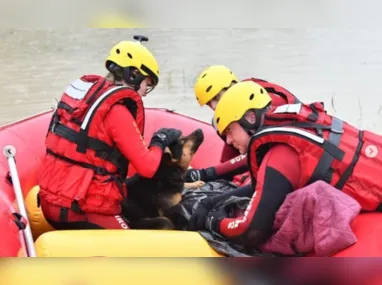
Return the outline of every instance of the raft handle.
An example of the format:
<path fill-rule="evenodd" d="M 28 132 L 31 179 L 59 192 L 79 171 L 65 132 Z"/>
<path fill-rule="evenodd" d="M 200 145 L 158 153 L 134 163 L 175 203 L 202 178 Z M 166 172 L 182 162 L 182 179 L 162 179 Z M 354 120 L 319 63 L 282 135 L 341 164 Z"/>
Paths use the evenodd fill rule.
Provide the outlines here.
<path fill-rule="evenodd" d="M 27 253 L 29 257 L 36 257 L 36 253 L 34 245 L 33 235 L 32 234 L 28 217 L 24 201 L 23 193 L 21 187 L 16 165 L 15 157 L 16 153 L 16 148 L 12 145 L 8 145 L 4 147 L 3 152 L 4 156 L 7 158 L 9 166 L 10 174 L 15 195 L 19 211 L 21 216 L 27 221 L 25 229 L 22 229 L 23 234 L 26 244 L 27 249 Z"/>

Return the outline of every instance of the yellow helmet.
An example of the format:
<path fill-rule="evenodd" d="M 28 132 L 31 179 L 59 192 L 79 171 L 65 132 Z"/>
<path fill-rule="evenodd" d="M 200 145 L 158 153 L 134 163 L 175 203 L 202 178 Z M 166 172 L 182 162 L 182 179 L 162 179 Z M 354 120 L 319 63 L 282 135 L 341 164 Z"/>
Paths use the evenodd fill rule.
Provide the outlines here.
<path fill-rule="evenodd" d="M 239 82 L 228 89 L 218 103 L 215 110 L 214 119 L 215 124 L 219 133 L 222 134 L 229 125 L 233 122 L 241 120 L 248 110 L 264 110 L 271 102 L 271 98 L 267 91 L 260 85 L 252 81 L 246 81 L 244 82 Z"/>
<path fill-rule="evenodd" d="M 118 68 L 123 70 L 124 77 L 127 82 L 134 85 L 141 82 L 145 76 L 151 77 L 154 82 L 154 86 L 158 85 L 159 77 L 159 67 L 154 55 L 140 42 L 144 41 L 148 41 L 148 38 L 141 36 L 134 36 L 135 41 L 122 41 L 112 47 L 107 58 L 105 63 L 106 67 L 110 72 L 114 72 Z M 133 69 L 138 69 L 142 76 L 133 76 Z"/>
<path fill-rule="evenodd" d="M 222 90 L 231 86 L 232 82 L 236 83 L 239 82 L 238 78 L 234 75 L 232 71 L 226 67 L 222 65 L 212 65 L 202 71 L 198 77 L 194 86 L 194 92 L 197 100 L 201 107 L 207 103 L 215 97 Z"/>

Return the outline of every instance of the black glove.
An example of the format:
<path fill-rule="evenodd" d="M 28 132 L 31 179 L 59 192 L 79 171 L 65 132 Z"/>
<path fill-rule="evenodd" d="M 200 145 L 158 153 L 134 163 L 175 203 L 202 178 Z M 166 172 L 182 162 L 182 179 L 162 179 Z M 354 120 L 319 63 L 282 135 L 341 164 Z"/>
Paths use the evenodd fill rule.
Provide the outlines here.
<path fill-rule="evenodd" d="M 182 133 L 181 131 L 176 129 L 170 128 L 162 128 L 153 134 L 153 135 L 150 142 L 149 147 L 154 146 L 159 146 L 164 151 L 165 148 L 173 143 L 177 140 L 178 140 Z"/>
<path fill-rule="evenodd" d="M 203 181 L 205 182 L 217 180 L 218 176 L 214 167 L 208 167 L 210 168 L 202 169 L 188 169 L 185 174 L 184 179 L 185 182 L 188 182 Z"/>
<path fill-rule="evenodd" d="M 213 210 L 208 213 L 205 219 L 205 228 L 211 233 L 221 235 L 220 232 L 220 224 L 222 220 L 223 219 L 228 217 L 228 214 L 225 208 L 223 207 L 217 210 Z"/>
<path fill-rule="evenodd" d="M 200 202 L 197 208 L 191 217 L 188 223 L 187 230 L 194 231 L 207 230 L 211 233 L 214 233 L 220 235 L 220 223 L 222 219 L 228 217 L 228 213 L 224 207 L 216 210 L 212 210 L 216 203 L 214 200 L 209 197 L 207 197 Z"/>
<path fill-rule="evenodd" d="M 214 206 L 214 202 L 211 198 L 207 197 L 200 201 L 200 202 L 192 215 L 189 220 L 187 229 L 193 231 L 201 230 L 205 229 L 206 223 L 206 218 L 208 214 Z"/>

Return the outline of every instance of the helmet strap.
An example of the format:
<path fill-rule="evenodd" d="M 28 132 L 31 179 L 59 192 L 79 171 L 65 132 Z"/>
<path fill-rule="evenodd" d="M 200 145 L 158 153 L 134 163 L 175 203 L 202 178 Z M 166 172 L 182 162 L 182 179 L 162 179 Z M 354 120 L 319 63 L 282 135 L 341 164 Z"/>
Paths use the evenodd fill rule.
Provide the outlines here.
<path fill-rule="evenodd" d="M 132 67 L 128 67 L 123 69 L 123 77 L 127 84 L 131 85 L 134 89 L 136 91 L 138 91 L 142 82 L 145 78 L 145 76 L 139 72 L 136 68 Z"/>
<path fill-rule="evenodd" d="M 265 115 L 268 111 L 270 108 L 270 103 L 269 105 L 262 109 L 251 109 L 246 112 L 245 113 L 242 118 L 238 121 L 239 123 L 247 133 L 251 136 L 261 127 L 262 127 L 264 123 Z M 253 123 L 249 122 L 246 118 L 246 117 L 250 112 L 254 112 L 255 114 L 255 122 Z"/>
<path fill-rule="evenodd" d="M 123 80 L 123 69 L 119 66 L 114 63 L 110 63 L 110 65 L 108 67 L 109 72 L 113 74 L 114 78 L 114 80 L 117 82 L 121 82 L 119 81 Z"/>

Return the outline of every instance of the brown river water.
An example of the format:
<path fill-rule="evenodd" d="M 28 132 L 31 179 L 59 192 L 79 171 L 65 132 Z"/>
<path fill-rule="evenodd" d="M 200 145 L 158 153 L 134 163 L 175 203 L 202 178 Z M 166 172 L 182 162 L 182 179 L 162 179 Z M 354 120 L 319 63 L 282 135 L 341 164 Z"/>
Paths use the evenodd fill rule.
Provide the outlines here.
<path fill-rule="evenodd" d="M 195 29 L 22 29 L 2 29 L 0 33 L 2 41 L 0 45 L 0 62 L 2 69 L 0 80 L 0 125 L 23 118 L 48 109 L 55 104 L 55 97 L 59 98 L 67 84 L 84 74 L 106 74 L 104 60 L 110 48 L 120 40 L 131 39 L 134 34 L 143 34 L 149 36 L 150 40 L 147 45 L 157 57 L 160 66 L 161 76 L 159 86 L 145 98 L 145 107 L 166 107 L 207 121 L 211 120 L 212 112 L 206 107 L 201 109 L 193 96 L 193 85 L 197 76 L 202 69 L 211 64 L 223 64 L 229 66 L 239 78 L 256 77 L 278 83 L 297 95 L 302 101 L 324 101 L 329 112 L 359 127 L 382 133 L 382 96 L 379 88 L 382 72 L 382 31 L 365 30 L 325 29 L 227 29 L 217 30 Z"/>

